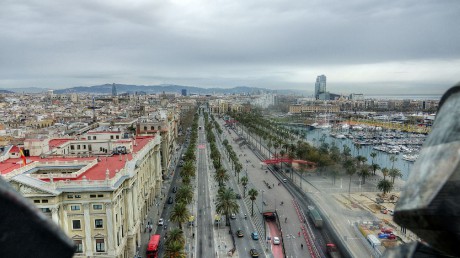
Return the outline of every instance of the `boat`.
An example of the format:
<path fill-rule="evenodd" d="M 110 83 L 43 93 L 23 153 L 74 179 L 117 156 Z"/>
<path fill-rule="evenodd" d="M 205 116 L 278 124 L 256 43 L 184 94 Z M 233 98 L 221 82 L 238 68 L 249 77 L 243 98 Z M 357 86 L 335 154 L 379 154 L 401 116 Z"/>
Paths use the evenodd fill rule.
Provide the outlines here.
<path fill-rule="evenodd" d="M 417 154 L 404 154 L 403 156 L 402 154 L 402 159 L 410 162 L 415 162 L 417 160 L 418 156 Z"/>

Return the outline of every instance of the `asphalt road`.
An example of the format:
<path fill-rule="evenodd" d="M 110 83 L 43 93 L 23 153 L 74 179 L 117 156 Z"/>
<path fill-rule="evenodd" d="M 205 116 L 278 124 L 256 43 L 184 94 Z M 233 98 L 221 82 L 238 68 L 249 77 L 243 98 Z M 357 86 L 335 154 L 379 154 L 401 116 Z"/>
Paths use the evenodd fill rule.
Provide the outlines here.
<path fill-rule="evenodd" d="M 207 149 L 203 146 L 207 145 L 205 134 L 203 116 L 200 116 L 199 121 L 199 125 L 202 129 L 198 131 L 197 152 L 197 169 L 198 183 L 197 188 L 199 197 L 197 201 L 197 216 L 196 220 L 197 226 L 197 234 L 196 253 L 195 257 L 216 257 L 215 252 L 213 224 L 213 218 L 211 212 L 211 202 L 209 194 L 208 175 Z"/>
<path fill-rule="evenodd" d="M 276 211 L 279 216 L 283 237 L 282 241 L 285 249 L 285 253 L 287 257 L 311 257 L 306 248 L 302 249 L 301 245 L 306 246 L 306 242 L 303 238 L 298 236 L 302 225 L 298 217 L 292 202 L 293 199 L 299 197 L 293 197 L 289 191 L 285 188 L 285 184 L 281 182 L 279 178 L 275 177 L 271 172 L 265 172 L 268 170 L 261 166 L 260 160 L 246 144 L 240 148 L 235 142 L 234 139 L 239 137 L 234 131 L 225 129 L 224 135 L 232 145 L 237 155 L 241 154 L 243 166 L 247 172 L 249 180 L 248 189 L 254 188 L 258 190 L 259 194 L 256 201 L 255 206 L 257 205 L 257 210 L 270 211 Z M 241 173 L 246 174 L 245 171 Z"/>
<path fill-rule="evenodd" d="M 260 236 L 259 240 L 253 240 L 251 237 L 251 233 L 257 231 L 251 219 L 251 214 L 250 209 L 245 203 L 243 199 L 239 199 L 238 202 L 240 209 L 240 213 L 236 214 L 236 218 L 231 220 L 231 226 L 233 233 L 236 237 L 235 241 L 237 250 L 240 257 L 244 257 L 249 256 L 250 249 L 256 249 L 259 253 L 259 257 L 267 257 L 264 251 L 265 247 L 261 243 L 264 239 L 262 234 L 259 234 Z M 239 194 L 243 197 L 243 193 L 238 186 L 238 181 L 237 177 L 235 177 L 227 155 L 224 147 L 219 139 L 216 134 L 217 141 L 221 154 L 224 158 L 222 159 L 224 167 L 232 178 L 227 182 L 227 186 L 232 188 L 235 192 Z M 245 236 L 241 237 L 236 236 L 237 230 L 242 230 Z M 248 216 L 245 220 L 245 213 Z M 240 179 L 242 176 L 240 174 Z"/>

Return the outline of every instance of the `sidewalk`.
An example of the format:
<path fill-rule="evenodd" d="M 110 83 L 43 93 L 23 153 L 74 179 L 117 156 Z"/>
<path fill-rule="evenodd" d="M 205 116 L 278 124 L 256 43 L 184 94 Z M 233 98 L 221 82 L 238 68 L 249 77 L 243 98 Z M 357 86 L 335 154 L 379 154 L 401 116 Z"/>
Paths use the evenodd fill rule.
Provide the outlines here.
<path fill-rule="evenodd" d="M 164 180 L 161 188 L 161 192 L 159 198 L 156 198 L 156 203 L 148 208 L 148 212 L 141 225 L 141 241 L 140 245 L 138 249 L 138 257 L 145 257 L 147 246 L 150 236 L 156 234 L 158 227 L 158 223 L 161 214 L 164 208 L 165 203 L 166 199 L 165 197 L 168 192 L 172 182 L 176 166 L 176 162 L 180 153 L 182 153 L 182 145 L 181 147 L 172 158 L 171 164 L 168 170 L 167 179 Z M 148 229 L 146 231 L 146 225 L 150 222 L 152 225 L 152 230 L 150 234 Z M 163 218 L 165 219 L 165 223 L 169 224 L 168 218 Z"/>

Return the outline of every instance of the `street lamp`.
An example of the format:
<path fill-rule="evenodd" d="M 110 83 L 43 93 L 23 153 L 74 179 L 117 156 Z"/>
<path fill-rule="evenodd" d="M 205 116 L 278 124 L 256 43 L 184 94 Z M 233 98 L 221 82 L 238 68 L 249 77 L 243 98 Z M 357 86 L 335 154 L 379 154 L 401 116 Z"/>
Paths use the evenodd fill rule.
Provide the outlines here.
<path fill-rule="evenodd" d="M 263 209 L 264 207 L 263 195 L 265 191 L 263 189 L 262 192 L 262 196 L 261 194 L 262 203 L 261 208 L 262 206 L 261 213 L 263 222 L 264 232 L 264 239 L 267 240 L 266 231 L 266 227 L 265 222 Z"/>

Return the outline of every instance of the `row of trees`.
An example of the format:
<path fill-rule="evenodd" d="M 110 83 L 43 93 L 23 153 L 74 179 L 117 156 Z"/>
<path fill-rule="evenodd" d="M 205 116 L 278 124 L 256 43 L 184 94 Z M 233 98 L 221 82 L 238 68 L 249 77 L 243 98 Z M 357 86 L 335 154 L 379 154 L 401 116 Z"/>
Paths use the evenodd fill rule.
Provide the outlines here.
<path fill-rule="evenodd" d="M 165 242 L 165 258 L 186 258 L 185 247 L 185 239 L 182 224 L 188 221 L 191 214 L 186 206 L 192 202 L 194 193 L 194 189 L 190 180 L 196 176 L 195 158 L 196 159 L 195 153 L 198 131 L 198 113 L 194 114 L 190 139 L 190 143 L 185 153 L 184 160 L 184 165 L 179 173 L 182 181 L 182 185 L 178 190 L 175 197 L 176 202 L 170 216 L 170 221 L 178 224 L 178 228 L 174 228 L 168 232 L 168 236 Z"/>
<path fill-rule="evenodd" d="M 231 187 L 226 187 L 226 182 L 230 180 L 230 176 L 227 171 L 222 165 L 221 159 L 221 155 L 217 146 L 215 135 L 213 129 L 216 124 L 214 120 L 213 123 L 209 122 L 209 119 L 207 115 L 205 115 L 205 125 L 207 141 L 209 142 L 210 146 L 210 155 L 215 170 L 214 177 L 219 187 L 216 200 L 216 211 L 217 213 L 225 215 L 226 221 L 226 225 L 229 226 L 230 224 L 230 214 L 239 212 L 239 206 L 236 200 L 236 194 Z"/>
<path fill-rule="evenodd" d="M 327 172 L 332 176 L 333 184 L 335 184 L 336 177 L 342 174 L 349 176 L 349 190 L 351 190 L 352 177 L 356 174 L 360 177 L 360 182 L 365 185 L 366 179 L 372 173 L 374 176 L 377 170 L 381 170 L 385 177 L 378 183 L 377 187 L 385 194 L 392 189 L 395 179 L 402 176 L 400 170 L 394 167 L 394 162 L 398 159 L 394 156 L 389 158 L 393 163 L 392 169 L 382 168 L 375 162 L 376 152 L 371 153 L 372 160 L 372 164 L 367 164 L 367 158 L 359 154 L 360 145 L 354 145 L 358 153 L 357 157 L 352 157 L 351 150 L 348 146 L 344 146 L 341 151 L 334 141 L 330 144 L 326 142 L 326 136 L 324 133 L 318 141 L 317 148 L 302 140 L 306 137 L 307 132 L 282 126 L 270 120 L 264 118 L 260 112 L 256 110 L 255 111 L 246 113 L 229 113 L 239 122 L 241 130 L 246 132 L 247 136 L 255 139 L 261 151 L 265 147 L 269 152 L 269 156 L 287 156 L 291 159 L 299 159 L 314 162 L 318 165 L 317 170 L 321 173 Z M 301 166 L 299 172 L 301 175 L 307 170 Z M 391 181 L 386 178 L 388 176 L 392 177 Z"/>

